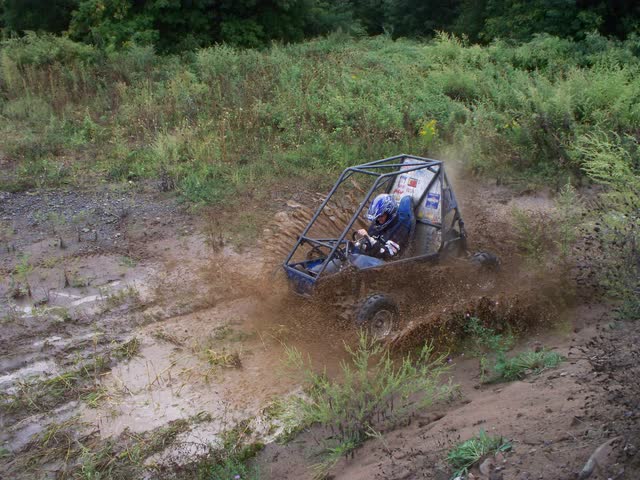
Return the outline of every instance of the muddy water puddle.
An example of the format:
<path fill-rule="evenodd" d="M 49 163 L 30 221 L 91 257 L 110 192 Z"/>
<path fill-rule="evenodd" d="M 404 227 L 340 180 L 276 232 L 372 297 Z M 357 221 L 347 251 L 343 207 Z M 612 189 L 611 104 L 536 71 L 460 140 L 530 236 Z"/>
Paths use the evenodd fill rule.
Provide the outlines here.
<path fill-rule="evenodd" d="M 85 420 L 98 425 L 102 437 L 117 436 L 126 429 L 135 432 L 143 432 L 163 425 L 170 421 L 205 414 L 212 420 L 189 434 L 211 439 L 240 420 L 255 416 L 274 399 L 284 396 L 297 389 L 300 381 L 285 365 L 286 347 L 295 346 L 305 353 L 317 367 L 335 371 L 344 349 L 326 344 L 327 337 L 313 340 L 296 338 L 289 341 L 290 328 L 274 322 L 264 304 L 256 298 L 248 297 L 219 304 L 215 307 L 143 327 L 135 335 L 142 339 L 142 346 L 137 356 L 113 369 L 102 381 L 106 400 L 97 410 L 85 409 Z"/>

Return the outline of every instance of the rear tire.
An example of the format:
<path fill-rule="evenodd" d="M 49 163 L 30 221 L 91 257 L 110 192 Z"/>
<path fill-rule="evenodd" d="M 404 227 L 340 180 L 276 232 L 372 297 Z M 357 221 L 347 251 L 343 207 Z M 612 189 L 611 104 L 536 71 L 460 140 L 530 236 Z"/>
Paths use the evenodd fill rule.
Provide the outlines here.
<path fill-rule="evenodd" d="M 356 325 L 366 330 L 371 337 L 377 341 L 382 341 L 391 336 L 392 332 L 396 329 L 398 321 L 398 308 L 395 302 L 389 297 L 383 294 L 375 294 L 366 298 L 359 307 L 356 314 Z"/>

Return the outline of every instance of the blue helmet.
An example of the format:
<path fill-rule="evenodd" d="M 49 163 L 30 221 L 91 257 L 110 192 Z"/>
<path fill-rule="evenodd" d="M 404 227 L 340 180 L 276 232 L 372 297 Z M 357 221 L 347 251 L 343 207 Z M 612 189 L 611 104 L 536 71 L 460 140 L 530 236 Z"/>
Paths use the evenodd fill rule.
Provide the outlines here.
<path fill-rule="evenodd" d="M 396 215 L 398 210 L 398 204 L 392 195 L 388 194 L 379 194 L 372 202 L 367 213 L 367 219 L 372 222 L 385 213 L 389 214 L 385 222 L 381 224 L 376 223 L 376 227 L 382 229 L 392 222 Z"/>

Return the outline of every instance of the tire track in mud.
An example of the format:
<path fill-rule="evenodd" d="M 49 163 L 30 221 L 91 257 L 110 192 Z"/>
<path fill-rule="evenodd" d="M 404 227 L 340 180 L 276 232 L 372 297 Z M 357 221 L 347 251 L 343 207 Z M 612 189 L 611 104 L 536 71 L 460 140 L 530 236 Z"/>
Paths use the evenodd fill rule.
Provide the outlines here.
<path fill-rule="evenodd" d="M 309 205 L 289 201 L 283 214 L 276 214 L 277 225 L 262 236 L 262 250 L 254 249 L 239 253 L 227 248 L 213 253 L 200 234 L 184 234 L 170 222 L 155 226 L 160 230 L 156 237 L 143 234 L 149 222 L 130 219 L 131 223 L 120 223 L 118 228 L 136 227 L 126 235 L 126 250 L 145 260 L 142 265 L 154 268 L 158 280 L 148 283 L 149 296 L 140 312 L 117 311 L 92 326 L 93 317 L 87 316 L 81 325 L 60 327 L 30 333 L 23 346 L 29 347 L 30 339 L 63 331 L 70 338 L 90 328 L 103 328 L 105 343 L 120 337 L 138 336 L 141 341 L 140 354 L 101 378 L 100 385 L 107 389 L 108 404 L 91 419 L 93 425 L 99 425 L 106 437 L 116 435 L 126 428 L 141 428 L 162 425 L 171 420 L 181 420 L 203 409 L 215 417 L 234 408 L 242 415 L 252 414 L 275 395 L 284 394 L 295 386 L 277 375 L 277 364 L 284 355 L 284 345 L 293 345 L 328 367 L 330 375 L 344 354 L 342 343 L 355 336 L 352 326 L 339 323 L 322 304 L 302 301 L 289 295 L 282 275 L 273 275 L 315 210 L 310 204 L 320 204 L 322 195 L 308 194 Z M 498 277 L 480 275 L 466 265 L 448 264 L 427 269 L 415 277 L 391 279 L 417 285 L 417 293 L 406 292 L 408 326 L 398 345 L 404 350 L 442 333 L 443 343 L 457 332 L 455 320 L 468 311 L 477 312 L 499 325 L 523 321 L 528 326 L 554 315 L 555 306 L 539 303 L 545 288 L 535 288 L 536 294 L 527 291 L 535 279 L 514 274 L 518 266 L 508 234 L 497 234 L 506 219 L 484 210 L 494 199 L 488 194 L 484 202 L 473 202 L 477 192 L 469 191 L 469 213 L 463 212 L 473 243 L 484 247 L 499 238 L 500 254 L 506 267 Z M 348 197 L 330 208 L 319 220 L 317 234 L 335 234 L 350 218 L 349 212 L 358 202 Z M 239 353 L 240 368 L 210 368 L 223 353 Z M 242 337 L 241 341 L 216 338 L 223 330 Z M 208 425 L 210 439 L 220 427 Z M 123 408 L 114 418 L 107 410 Z M 256 400 L 240 407 L 241 402 L 252 397 Z M 182 410 L 172 405 L 182 402 L 186 405 Z M 148 217 L 156 218 L 150 205 Z M 88 256 L 86 260 L 90 262 L 100 257 Z M 98 247 L 110 253 L 107 245 Z M 425 302 L 424 291 L 431 293 Z M 131 400 L 130 408 L 122 405 Z"/>

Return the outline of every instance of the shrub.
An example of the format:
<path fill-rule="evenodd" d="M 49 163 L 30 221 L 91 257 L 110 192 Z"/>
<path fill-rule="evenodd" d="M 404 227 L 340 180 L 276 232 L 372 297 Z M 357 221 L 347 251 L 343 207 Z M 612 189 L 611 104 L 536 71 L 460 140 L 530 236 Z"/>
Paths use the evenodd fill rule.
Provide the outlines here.
<path fill-rule="evenodd" d="M 541 212 L 530 212 L 514 207 L 512 211 L 513 224 L 516 235 L 516 245 L 523 256 L 529 262 L 533 264 L 538 264 L 542 263 L 551 244 L 555 225 L 548 214 Z"/>
<path fill-rule="evenodd" d="M 526 351 L 519 354 L 512 358 L 507 359 L 503 354 L 498 355 L 494 368 L 495 377 L 493 379 L 494 382 L 510 381 L 522 379 L 529 373 L 539 373 L 546 369 L 557 367 L 565 358 L 556 352 L 542 350 L 540 351 Z"/>
<path fill-rule="evenodd" d="M 262 51 L 216 46 L 179 57 L 156 55 L 152 47 L 132 44 L 107 54 L 65 38 L 32 34 L 0 43 L 1 130 L 6 140 L 3 152 L 22 161 L 37 156 L 64 157 L 80 170 L 91 170 L 96 157 L 109 178 L 155 177 L 196 202 L 217 202 L 249 186 L 261 188 L 286 176 L 325 176 L 352 164 L 405 151 L 434 157 L 446 150 L 465 161 L 474 171 L 534 184 L 559 185 L 555 179 L 584 174 L 573 155 L 575 141 L 597 129 L 616 132 L 622 138 L 635 131 L 640 115 L 636 100 L 640 92 L 636 40 L 615 43 L 592 35 L 580 43 L 544 36 L 518 46 L 497 42 L 484 49 L 443 33 L 429 44 L 383 37 L 338 42 L 339 35 L 295 45 L 275 45 Z M 170 137 L 177 138 L 177 157 L 164 158 Z M 624 63 L 602 63 L 605 56 L 626 59 Z M 200 172 L 207 178 L 199 182 L 193 172 Z"/>
<path fill-rule="evenodd" d="M 486 455 L 493 454 L 511 449 L 511 444 L 501 436 L 490 436 L 484 430 L 480 430 L 479 434 L 475 437 L 465 441 L 459 444 L 448 453 L 447 457 L 447 461 L 454 470 L 452 478 L 466 475 L 468 469 Z"/>
<path fill-rule="evenodd" d="M 565 359 L 559 353 L 543 350 L 537 352 L 531 351 L 525 351 L 511 358 L 507 358 L 506 353 L 514 346 L 515 338 L 510 333 L 502 334 L 497 333 L 494 329 L 484 326 L 478 318 L 468 316 L 464 327 L 464 331 L 467 337 L 462 347 L 472 355 L 478 357 L 480 362 L 480 382 L 501 382 L 517 380 L 523 378 L 530 373 L 538 373 L 545 369 L 555 367 Z"/>
<path fill-rule="evenodd" d="M 574 150 L 576 161 L 580 162 L 588 176 L 608 187 L 603 197 L 607 208 L 597 214 L 597 220 L 594 227 L 594 235 L 598 243 L 599 251 L 592 260 L 596 264 L 601 282 L 612 297 L 620 301 L 619 313 L 622 318 L 640 319 L 640 152 L 638 142 L 633 138 L 599 131 L 581 136 L 577 140 Z"/>
<path fill-rule="evenodd" d="M 305 374 L 308 395 L 296 399 L 305 423 L 312 424 L 317 423 L 330 428 L 333 435 L 327 444 L 325 461 L 316 466 L 317 473 L 324 473 L 333 466 L 341 456 L 349 454 L 369 437 L 379 435 L 376 430 L 382 422 L 393 422 L 409 414 L 412 410 L 430 405 L 437 400 L 446 398 L 454 391 L 451 384 L 441 384 L 440 378 L 448 369 L 444 355 L 432 356 L 432 347 L 426 344 L 416 357 L 407 356 L 397 363 L 392 359 L 388 350 L 362 333 L 356 348 L 345 347 L 350 356 L 350 362 L 342 362 L 340 380 L 330 380 L 325 373 L 319 374 L 314 372 L 311 366 L 306 364 L 300 352 L 292 348 L 287 350 L 290 363 Z"/>

